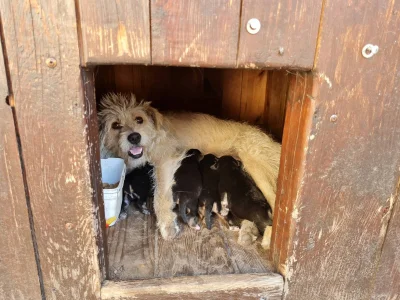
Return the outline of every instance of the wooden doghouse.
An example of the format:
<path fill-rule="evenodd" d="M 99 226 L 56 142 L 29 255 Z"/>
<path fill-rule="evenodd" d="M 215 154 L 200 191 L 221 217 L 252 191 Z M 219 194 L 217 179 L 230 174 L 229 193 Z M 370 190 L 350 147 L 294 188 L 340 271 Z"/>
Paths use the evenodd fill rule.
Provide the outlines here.
<path fill-rule="evenodd" d="M 282 299 L 398 299 L 400 292 L 400 205 L 399 201 L 400 151 L 400 1 L 262 0 L 40 0 L 34 1 L 0 0 L 1 24 L 0 101 L 0 179 L 0 299 Z M 107 91 L 136 92 L 162 109 L 188 109 L 258 124 L 283 143 L 271 251 L 265 258 L 270 260 L 275 272 L 243 274 L 239 269 L 224 275 L 200 275 L 124 281 L 110 281 L 106 236 L 103 215 L 96 99 Z"/>

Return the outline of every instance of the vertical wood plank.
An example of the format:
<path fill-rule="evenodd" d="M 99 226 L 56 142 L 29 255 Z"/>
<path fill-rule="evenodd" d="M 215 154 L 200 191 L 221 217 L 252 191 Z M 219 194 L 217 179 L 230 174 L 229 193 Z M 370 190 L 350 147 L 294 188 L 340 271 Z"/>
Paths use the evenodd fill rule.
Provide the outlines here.
<path fill-rule="evenodd" d="M 269 131 L 277 138 L 281 139 L 283 134 L 285 119 L 286 108 L 286 104 L 289 82 L 289 75 L 288 71 L 284 70 L 273 70 L 268 72 L 267 98 L 264 115 L 264 121 Z"/>
<path fill-rule="evenodd" d="M 74 27 L 76 20 L 74 0 L 63 1 L 43 0 L 29 3 L 25 2 L 0 0 L 0 8 L 4 29 L 4 40 L 6 45 L 15 102 L 16 117 L 18 121 L 28 189 L 31 203 L 40 258 L 46 299 L 100 299 L 101 273 L 97 242 L 101 226 L 98 222 L 97 211 L 92 201 L 94 195 L 90 164 L 88 157 L 91 153 L 87 143 L 89 132 L 85 121 L 88 117 L 84 103 L 84 96 L 79 67 L 79 54 L 77 33 Z M 54 58 L 57 63 L 55 67 L 48 67 L 45 61 L 49 58 Z"/>
<path fill-rule="evenodd" d="M 239 49 L 238 58 L 238 66 L 248 68 L 261 67 L 285 67 L 293 69 L 311 69 L 313 65 L 315 51 L 322 3 L 322 0 L 243 0 L 242 7 Z M 256 34 L 251 34 L 246 30 L 247 23 L 251 18 L 256 18 L 260 21 L 261 25 L 260 31 Z M 278 52 L 280 48 L 284 49 L 282 55 Z"/>
<path fill-rule="evenodd" d="M 400 104 L 398 100 L 400 49 L 399 39 L 400 17 L 400 3 L 392 1 L 364 2 L 326 1 L 321 32 L 314 70 L 316 78 L 310 100 L 315 105 L 310 130 L 305 123 L 302 132 L 309 132 L 308 139 L 303 137 L 305 156 L 295 160 L 294 168 L 291 173 L 298 188 L 291 198 L 293 202 L 293 209 L 287 208 L 288 221 L 293 229 L 289 236 L 286 264 L 286 283 L 284 299 L 325 299 L 333 297 L 337 299 L 371 299 L 371 291 L 388 223 L 386 210 L 395 194 L 400 174 L 400 155 Z M 364 58 L 361 53 L 363 46 L 369 43 L 379 46 L 379 52 L 370 59 Z"/>
<path fill-rule="evenodd" d="M 264 114 L 266 99 L 267 77 L 267 71 L 249 70 L 243 70 L 240 112 L 240 120 L 242 120 L 254 124 L 262 124 L 264 120 Z"/>
<path fill-rule="evenodd" d="M 79 11 L 82 52 L 83 65 L 89 64 L 134 63 L 147 64 L 151 63 L 150 50 L 150 29 L 149 0 L 77 0 L 77 6 Z"/>
<path fill-rule="evenodd" d="M 400 293 L 400 236 L 399 232 L 400 224 L 400 181 L 399 181 L 396 194 L 390 199 L 390 204 L 382 209 L 387 214 L 387 218 L 390 218 L 383 246 L 381 251 L 381 255 L 377 271 L 375 275 L 374 285 L 372 287 L 372 294 L 371 299 L 395 299 L 399 297 Z"/>
<path fill-rule="evenodd" d="M 2 48 L 0 44 L 0 153 L 1 157 L 0 162 L 0 242 L 0 299 L 41 299 L 41 295 L 37 267 L 35 259 L 25 193 L 24 186 L 12 111 L 11 107 L 7 105 L 5 100 L 8 95 L 8 88 Z"/>
<path fill-rule="evenodd" d="M 153 64 L 171 65 L 184 65 L 213 67 L 217 66 L 222 67 L 232 67 L 236 65 L 239 21 L 240 17 L 240 0 L 215 0 L 211 1 L 205 0 L 188 1 L 184 0 L 151 0 L 151 26 L 152 48 L 152 60 Z"/>
<path fill-rule="evenodd" d="M 234 120 L 240 120 L 240 105 L 242 86 L 243 70 L 223 70 L 222 77 L 222 87 L 223 93 L 222 97 L 221 112 L 223 118 Z"/>

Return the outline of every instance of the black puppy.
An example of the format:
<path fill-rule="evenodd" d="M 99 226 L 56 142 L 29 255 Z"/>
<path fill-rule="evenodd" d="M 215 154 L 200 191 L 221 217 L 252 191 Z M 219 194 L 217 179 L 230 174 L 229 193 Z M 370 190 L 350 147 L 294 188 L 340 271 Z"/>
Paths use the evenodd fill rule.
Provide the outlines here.
<path fill-rule="evenodd" d="M 222 201 L 222 215 L 228 215 L 229 212 L 237 219 L 247 220 L 255 223 L 260 233 L 263 234 L 266 227 L 272 225 L 271 214 L 271 208 L 261 191 L 258 188 L 253 180 L 242 168 L 242 163 L 229 156 L 224 156 L 219 158 L 217 165 L 220 177 L 218 188 Z"/>
<path fill-rule="evenodd" d="M 208 154 L 203 157 L 200 163 L 200 169 L 202 177 L 203 184 L 203 188 L 199 198 L 199 202 L 200 206 L 204 206 L 205 214 L 204 212 L 206 225 L 208 229 L 211 229 L 211 217 L 214 204 L 217 205 L 217 211 L 220 212 L 221 210 L 221 204 L 220 197 L 218 189 L 219 179 L 219 173 L 217 167 L 218 158 L 212 154 Z"/>
<path fill-rule="evenodd" d="M 124 199 L 122 205 L 121 212 L 126 213 L 128 205 L 133 202 L 136 208 L 142 213 L 147 215 L 151 213 L 147 208 L 147 199 L 153 196 L 153 179 L 152 175 L 153 171 L 153 167 L 149 164 L 147 164 L 141 167 L 133 169 L 130 173 L 126 175 L 124 183 L 123 191 Z"/>
<path fill-rule="evenodd" d="M 198 214 L 198 202 L 202 187 L 202 180 L 199 168 L 199 161 L 201 158 L 201 152 L 195 149 L 191 149 L 185 154 L 187 155 L 182 161 L 180 166 L 175 173 L 174 177 L 175 181 L 175 184 L 172 189 L 174 202 L 179 204 L 180 215 L 185 223 L 186 223 L 192 228 L 200 230 Z"/>

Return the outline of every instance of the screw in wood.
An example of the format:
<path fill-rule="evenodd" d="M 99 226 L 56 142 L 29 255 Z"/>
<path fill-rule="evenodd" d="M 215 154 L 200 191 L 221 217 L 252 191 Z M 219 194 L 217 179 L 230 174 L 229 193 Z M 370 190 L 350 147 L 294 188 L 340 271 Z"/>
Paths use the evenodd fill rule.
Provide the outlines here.
<path fill-rule="evenodd" d="M 278 54 L 282 56 L 284 53 L 284 48 L 283 47 L 279 47 L 278 53 L 280 53 Z"/>
<path fill-rule="evenodd" d="M 336 123 L 335 122 L 337 121 L 338 117 L 336 114 L 333 114 L 330 118 L 330 122 Z"/>
<path fill-rule="evenodd" d="M 46 61 L 46 65 L 50 68 L 55 68 L 57 66 L 57 62 L 55 58 L 47 58 Z"/>
<path fill-rule="evenodd" d="M 67 230 L 72 230 L 74 226 L 73 225 L 72 223 L 67 223 L 66 222 L 65 227 Z"/>

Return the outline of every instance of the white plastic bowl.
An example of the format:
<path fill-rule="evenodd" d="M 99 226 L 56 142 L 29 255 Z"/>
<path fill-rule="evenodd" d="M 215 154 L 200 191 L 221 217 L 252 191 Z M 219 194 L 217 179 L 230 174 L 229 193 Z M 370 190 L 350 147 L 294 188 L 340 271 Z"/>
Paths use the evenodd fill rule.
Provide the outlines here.
<path fill-rule="evenodd" d="M 111 189 L 103 189 L 103 196 L 105 212 L 105 217 L 106 221 L 114 217 L 116 219 L 108 226 L 113 226 L 117 220 L 120 213 L 123 196 L 123 188 L 126 170 L 126 167 L 123 159 L 117 158 L 108 158 L 106 159 L 101 159 L 102 181 L 103 183 L 114 184 L 119 182 L 118 187 Z"/>

